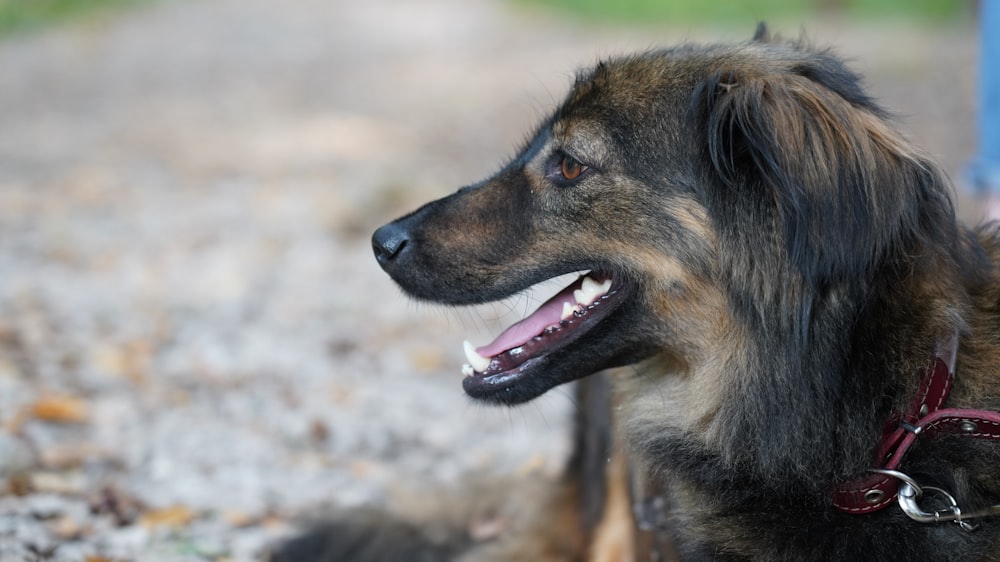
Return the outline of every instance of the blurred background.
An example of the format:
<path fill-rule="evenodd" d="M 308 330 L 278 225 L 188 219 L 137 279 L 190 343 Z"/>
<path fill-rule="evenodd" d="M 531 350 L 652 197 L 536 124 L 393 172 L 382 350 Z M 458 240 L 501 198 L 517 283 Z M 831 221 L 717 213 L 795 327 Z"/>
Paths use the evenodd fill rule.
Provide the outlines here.
<path fill-rule="evenodd" d="M 537 294 L 478 309 L 452 311 L 403 298 L 372 259 L 368 236 L 380 223 L 493 172 L 566 91 L 577 69 L 610 55 L 685 41 L 745 40 L 763 18 L 781 35 L 807 37 L 848 57 L 909 136 L 935 156 L 956 182 L 963 219 L 978 220 L 977 207 L 964 193 L 964 169 L 975 153 L 977 31 L 975 2 L 951 0 L 736 0 L 715 2 L 558 0 L 0 0 L 0 561 L 63 560 L 223 561 L 259 559 L 267 546 L 335 506 L 384 505 L 406 488 L 450 482 L 469 472 L 556 474 L 567 452 L 567 417 L 573 407 L 570 389 L 560 389 L 516 410 L 497 410 L 471 404 L 461 392 L 462 339 L 483 343 L 543 297 Z"/>

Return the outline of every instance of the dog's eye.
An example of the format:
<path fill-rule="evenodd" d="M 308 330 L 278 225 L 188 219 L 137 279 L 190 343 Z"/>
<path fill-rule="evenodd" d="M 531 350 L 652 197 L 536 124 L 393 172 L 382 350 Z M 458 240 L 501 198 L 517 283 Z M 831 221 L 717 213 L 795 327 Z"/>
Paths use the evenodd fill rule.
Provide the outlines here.
<path fill-rule="evenodd" d="M 559 172 L 562 180 L 569 181 L 573 181 L 579 178 L 588 168 L 588 167 L 569 155 L 563 154 L 561 157 L 559 164 Z"/>

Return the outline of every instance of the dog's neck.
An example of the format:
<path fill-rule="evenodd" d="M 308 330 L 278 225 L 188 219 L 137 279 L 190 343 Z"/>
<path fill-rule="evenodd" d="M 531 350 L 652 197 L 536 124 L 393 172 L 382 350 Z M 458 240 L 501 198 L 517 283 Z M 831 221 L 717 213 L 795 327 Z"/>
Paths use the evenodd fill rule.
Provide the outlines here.
<path fill-rule="evenodd" d="M 625 395 L 622 424 L 633 450 L 645 453 L 651 464 L 685 468 L 685 454 L 691 453 L 691 471 L 705 471 L 705 461 L 741 480 L 750 479 L 763 482 L 797 482 L 802 488 L 818 492 L 867 468 L 886 419 L 909 402 L 939 341 L 963 327 L 960 312 L 938 304 L 948 300 L 918 294 L 919 280 L 912 278 L 871 288 L 863 310 L 836 310 L 838 304 L 859 299 L 819 298 L 813 306 L 814 322 L 823 323 L 802 339 L 758 330 L 760 342 L 713 341 L 720 350 L 703 366 L 662 355 L 646 361 L 618 379 L 617 391 Z M 897 303 L 901 282 L 913 302 Z M 724 351 L 730 349 L 750 349 L 740 356 Z M 730 338 L 747 338 L 746 333 L 733 333 Z M 925 349 L 926 353 L 909 353 L 910 349 Z"/>
<path fill-rule="evenodd" d="M 896 497 L 901 480 L 893 475 L 899 469 L 904 457 L 919 435 L 926 430 L 933 431 L 940 427 L 938 419 L 947 412 L 960 416 L 963 411 L 942 409 L 949 396 L 954 379 L 959 340 L 958 331 L 940 340 L 933 358 L 929 360 L 917 392 L 912 396 L 906 409 L 893 413 L 883 426 L 883 433 L 872 457 L 872 465 L 867 471 L 846 482 L 839 484 L 833 491 L 833 505 L 842 511 L 851 514 L 868 514 L 882 509 L 891 504 Z M 948 423 L 954 424 L 961 420 L 957 418 Z"/>

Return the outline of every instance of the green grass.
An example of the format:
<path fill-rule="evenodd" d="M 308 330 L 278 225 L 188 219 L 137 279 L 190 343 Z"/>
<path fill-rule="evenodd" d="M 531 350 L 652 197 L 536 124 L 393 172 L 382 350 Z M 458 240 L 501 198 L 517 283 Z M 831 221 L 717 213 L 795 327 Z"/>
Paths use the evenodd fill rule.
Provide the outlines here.
<path fill-rule="evenodd" d="M 119 8 L 137 3 L 140 0 L 0 0 L 0 36 L 19 32 L 35 30 L 53 24 L 107 13 Z"/>
<path fill-rule="evenodd" d="M 817 17 L 830 13 L 841 13 L 849 17 L 864 19 L 892 19 L 901 18 L 932 22 L 957 18 L 970 13 L 972 2 L 960 0 L 511 0 L 517 4 L 550 7 L 584 20 L 614 22 L 664 24 L 733 23 L 751 20 L 783 21 Z M 53 24 L 110 12 L 144 0 L 0 0 L 0 36 L 22 31 L 34 30 Z"/>
<path fill-rule="evenodd" d="M 905 19 L 931 22 L 957 18 L 969 13 L 971 3 L 955 0 L 618 0 L 512 0 L 519 4 L 554 8 L 585 20 L 630 23 L 648 23 L 655 24 L 672 23 L 683 24 L 732 23 L 750 20 L 785 21 L 824 16 L 833 13 L 859 19 Z"/>

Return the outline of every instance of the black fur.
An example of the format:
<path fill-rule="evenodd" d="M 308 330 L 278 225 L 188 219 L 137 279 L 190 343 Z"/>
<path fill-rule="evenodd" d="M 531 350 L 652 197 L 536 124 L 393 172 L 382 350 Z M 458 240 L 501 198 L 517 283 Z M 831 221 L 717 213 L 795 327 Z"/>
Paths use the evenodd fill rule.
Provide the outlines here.
<path fill-rule="evenodd" d="M 800 42 L 775 41 L 762 26 L 750 42 L 736 45 L 684 46 L 609 60 L 580 75 L 570 94 L 516 158 L 494 176 L 381 228 L 372 239 L 379 262 L 404 290 L 416 297 L 456 305 L 502 298 L 550 276 L 586 269 L 614 280 L 614 295 L 597 320 L 559 327 L 572 337 L 540 339 L 539 350 L 517 369 L 470 375 L 465 388 L 477 399 L 509 405 L 529 400 L 555 386 L 611 367 L 632 365 L 613 372 L 615 433 L 623 437 L 632 468 L 636 505 L 657 506 L 655 533 L 670 533 L 684 560 L 999 560 L 1000 518 L 986 519 L 974 533 L 952 524 L 916 524 L 894 507 L 864 516 L 843 514 L 831 504 L 837 484 L 867 472 L 886 420 L 909 403 L 940 340 L 959 334 L 958 379 L 947 407 L 1000 409 L 1000 320 L 999 241 L 993 229 L 966 230 L 957 224 L 947 182 L 934 163 L 893 129 L 889 116 L 865 92 L 859 77 L 831 53 Z M 1000 445 L 968 438 L 925 437 L 910 451 L 902 468 L 923 483 L 948 489 L 968 509 L 1000 503 Z M 611 473 L 582 460 L 608 451 L 610 431 L 579 431 L 568 481 L 579 481 L 580 536 L 595 543 L 611 507 L 600 496 Z M 664 540 L 641 539 L 630 544 L 643 559 L 669 554 Z M 601 408 L 583 402 L 588 417 L 577 419 L 578 428 L 598 427 Z M 586 171 L 567 179 L 559 164 L 568 155 Z"/>
<path fill-rule="evenodd" d="M 425 531 L 414 524 L 402 521 L 377 511 L 354 512 L 350 517 L 316 526 L 308 533 L 285 543 L 271 555 L 270 562 L 300 562 L 312 560 L 337 561 L 358 561 L 438 562 L 451 559 L 467 547 L 470 541 L 454 540 L 458 533 L 451 533 L 445 538 L 430 537 Z"/>
<path fill-rule="evenodd" d="M 957 246 L 959 236 L 946 184 L 930 161 L 900 157 L 866 131 L 843 128 L 843 124 L 858 120 L 847 112 L 863 112 L 878 120 L 886 116 L 860 89 L 858 78 L 827 54 L 797 50 L 781 55 L 791 57 L 785 75 L 743 76 L 738 69 L 718 72 L 696 87 L 693 122 L 704 125 L 705 162 L 710 162 L 704 184 L 707 207 L 728 247 L 722 255 L 731 306 L 752 329 L 759 356 L 749 360 L 746 368 L 768 376 L 750 376 L 753 386 L 733 395 L 734 428 L 733 461 L 760 467 L 765 476 L 786 477 L 788 472 L 843 477 L 865 467 L 881 421 L 887 419 L 893 402 L 870 404 L 872 397 L 899 395 L 906 384 L 882 373 L 898 374 L 899 357 L 882 357 L 905 324 L 896 311 L 904 310 L 910 322 L 925 316 L 921 331 L 932 321 L 924 303 L 900 302 L 899 286 L 912 269 L 952 257 L 936 253 Z M 842 445 L 829 448 L 829 457 L 816 454 L 814 444 L 828 442 L 843 434 Z M 928 351 L 935 346 L 926 334 L 914 334 Z M 753 447 L 741 442 L 756 435 Z"/>

